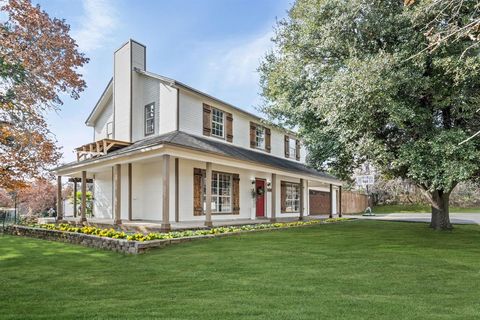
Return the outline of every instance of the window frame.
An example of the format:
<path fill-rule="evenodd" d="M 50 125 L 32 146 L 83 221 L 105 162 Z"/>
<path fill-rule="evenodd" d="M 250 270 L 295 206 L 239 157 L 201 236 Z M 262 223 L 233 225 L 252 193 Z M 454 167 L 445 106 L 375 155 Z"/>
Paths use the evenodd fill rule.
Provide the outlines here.
<path fill-rule="evenodd" d="M 233 214 L 233 197 L 234 199 L 233 190 L 233 174 L 229 173 L 222 172 L 212 171 L 212 186 L 211 184 L 212 192 L 212 203 L 215 203 L 215 209 L 212 208 L 212 214 Z M 202 207 L 204 214 L 206 211 L 206 176 L 204 173 L 202 176 Z M 221 176 L 228 177 L 228 195 L 220 194 L 220 185 L 219 181 Z M 220 211 L 218 210 L 220 201 L 220 199 L 229 199 L 229 203 L 227 206 L 230 210 Z"/>
<path fill-rule="evenodd" d="M 300 211 L 301 188 L 299 183 L 287 181 L 282 181 L 281 184 L 286 187 L 280 190 L 285 190 L 285 194 L 284 198 L 281 194 L 281 199 L 284 199 L 285 203 L 282 203 L 281 207 L 282 209 L 282 213 L 299 213 Z M 290 194 L 289 196 L 289 191 L 295 191 L 296 194 Z"/>
<path fill-rule="evenodd" d="M 113 139 L 113 121 L 110 121 L 106 123 L 106 135 L 107 139 Z"/>
<path fill-rule="evenodd" d="M 262 150 L 266 150 L 266 129 L 264 126 L 256 125 L 255 128 L 255 148 L 258 149 Z M 260 128 L 262 133 L 263 131 L 263 136 L 261 137 L 263 144 L 261 145 L 258 144 L 259 140 L 259 134 L 258 136 L 259 130 Z"/>
<path fill-rule="evenodd" d="M 220 109 L 213 107 L 211 107 L 211 119 L 210 123 L 211 129 L 211 136 L 216 138 L 225 139 L 226 123 L 226 112 Z M 215 113 L 221 113 L 221 124 L 219 121 L 215 120 Z M 219 135 L 214 132 L 218 130 L 220 130 L 215 126 L 221 126 L 221 129 L 222 135 Z"/>
<path fill-rule="evenodd" d="M 144 106 L 144 135 L 147 136 L 151 135 L 155 133 L 155 101 Z M 149 131 L 148 125 L 148 121 L 152 121 L 151 127 L 151 131 Z M 148 114 L 147 112 L 147 108 L 152 108 L 152 111 L 148 111 Z M 151 114 L 151 117 L 148 117 L 149 114 Z"/>

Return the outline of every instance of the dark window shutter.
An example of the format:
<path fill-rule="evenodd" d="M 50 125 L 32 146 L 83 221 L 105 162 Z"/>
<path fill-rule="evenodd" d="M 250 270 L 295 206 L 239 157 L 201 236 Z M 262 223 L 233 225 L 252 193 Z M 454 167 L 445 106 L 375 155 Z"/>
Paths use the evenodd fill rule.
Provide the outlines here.
<path fill-rule="evenodd" d="M 251 148 L 255 148 L 256 146 L 256 124 L 252 122 L 250 122 L 250 146 Z"/>
<path fill-rule="evenodd" d="M 232 214 L 236 214 L 236 215 L 240 214 L 240 189 L 239 185 L 240 179 L 238 174 L 233 174 L 233 184 L 232 188 L 233 198 L 233 207 Z"/>
<path fill-rule="evenodd" d="M 267 152 L 271 152 L 271 130 L 269 128 L 265 128 L 265 144 L 266 150 Z"/>
<path fill-rule="evenodd" d="M 233 138 L 233 118 L 231 113 L 226 113 L 226 138 L 228 142 L 232 142 Z"/>
<path fill-rule="evenodd" d="M 203 214 L 203 199 L 202 192 L 203 194 L 202 181 L 203 175 L 205 171 L 206 170 L 195 168 L 194 169 L 194 180 L 193 178 L 194 188 L 194 200 L 193 198 L 194 204 L 194 216 L 199 216 Z"/>
<path fill-rule="evenodd" d="M 285 157 L 288 158 L 290 157 L 289 148 L 289 136 L 287 135 L 285 135 L 284 140 L 284 149 Z"/>
<path fill-rule="evenodd" d="M 296 160 L 300 160 L 300 140 L 296 139 Z"/>
<path fill-rule="evenodd" d="M 203 134 L 207 136 L 210 136 L 211 134 L 211 106 L 207 105 L 208 104 L 203 104 Z"/>
<path fill-rule="evenodd" d="M 286 212 L 286 186 L 284 182 L 283 183 L 282 181 L 280 190 L 281 192 L 280 198 L 281 204 L 281 213 Z"/>

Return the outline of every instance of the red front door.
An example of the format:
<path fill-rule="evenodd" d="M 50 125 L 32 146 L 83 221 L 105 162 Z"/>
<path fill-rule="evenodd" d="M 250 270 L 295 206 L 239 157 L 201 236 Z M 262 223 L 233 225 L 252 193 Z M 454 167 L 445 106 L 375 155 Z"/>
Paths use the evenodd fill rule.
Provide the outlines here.
<path fill-rule="evenodd" d="M 265 215 L 265 181 L 263 180 L 259 180 L 257 179 L 255 183 L 256 189 L 256 216 L 259 217 L 264 217 Z"/>

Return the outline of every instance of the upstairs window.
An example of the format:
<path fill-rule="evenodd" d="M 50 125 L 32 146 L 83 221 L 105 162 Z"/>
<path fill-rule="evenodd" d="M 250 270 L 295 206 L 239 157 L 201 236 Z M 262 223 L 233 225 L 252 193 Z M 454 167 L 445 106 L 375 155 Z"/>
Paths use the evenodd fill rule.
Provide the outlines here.
<path fill-rule="evenodd" d="M 212 117 L 211 130 L 212 136 L 223 138 L 224 138 L 224 120 L 225 116 L 223 111 L 213 108 L 212 109 Z"/>
<path fill-rule="evenodd" d="M 255 140 L 256 148 L 264 150 L 265 148 L 265 127 L 261 126 L 256 126 L 255 131 Z"/>
<path fill-rule="evenodd" d="M 107 139 L 113 139 L 113 122 L 108 122 L 106 126 L 106 131 Z"/>
<path fill-rule="evenodd" d="M 289 141 L 289 152 L 290 158 L 295 159 L 297 158 L 297 149 L 296 144 L 297 146 L 297 140 L 292 138 L 290 138 Z"/>
<path fill-rule="evenodd" d="M 147 105 L 146 105 L 144 110 L 145 128 L 145 136 L 153 134 L 155 131 L 155 103 L 151 103 Z"/>

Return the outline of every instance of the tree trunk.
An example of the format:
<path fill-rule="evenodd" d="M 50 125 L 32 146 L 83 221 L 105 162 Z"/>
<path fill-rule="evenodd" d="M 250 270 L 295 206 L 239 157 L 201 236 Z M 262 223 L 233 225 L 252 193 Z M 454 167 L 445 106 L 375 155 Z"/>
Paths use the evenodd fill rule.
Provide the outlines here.
<path fill-rule="evenodd" d="M 452 225 L 449 218 L 449 197 L 450 193 L 442 190 L 437 190 L 431 193 L 431 207 L 432 213 L 430 227 L 436 230 L 449 230 L 454 229 Z"/>

